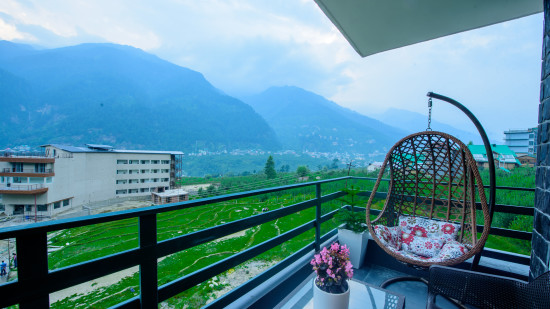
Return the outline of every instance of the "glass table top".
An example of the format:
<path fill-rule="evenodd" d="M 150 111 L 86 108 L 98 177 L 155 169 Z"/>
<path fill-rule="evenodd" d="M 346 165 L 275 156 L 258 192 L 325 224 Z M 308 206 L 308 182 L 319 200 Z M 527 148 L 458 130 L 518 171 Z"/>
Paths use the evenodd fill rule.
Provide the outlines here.
<path fill-rule="evenodd" d="M 361 308 L 390 309 L 401 309 L 404 307 L 405 297 L 399 294 L 380 288 L 359 280 L 353 279 L 349 281 L 350 293 L 349 309 Z M 286 309 L 313 308 L 313 280 L 315 276 L 313 273 L 305 280 L 293 291 L 274 308 Z"/>

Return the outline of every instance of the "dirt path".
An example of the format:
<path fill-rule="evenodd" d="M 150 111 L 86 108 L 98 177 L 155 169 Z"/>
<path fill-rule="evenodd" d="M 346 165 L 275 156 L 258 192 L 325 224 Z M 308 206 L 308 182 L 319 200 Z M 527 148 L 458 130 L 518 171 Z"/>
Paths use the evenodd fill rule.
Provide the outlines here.
<path fill-rule="evenodd" d="M 79 294 L 84 295 L 94 291 L 94 290 L 111 285 L 115 284 L 124 278 L 134 275 L 139 269 L 139 265 L 134 267 L 130 268 L 93 280 L 77 285 L 71 287 L 54 293 L 50 294 L 50 303 L 52 304 L 67 297 L 69 297 L 75 294 Z"/>

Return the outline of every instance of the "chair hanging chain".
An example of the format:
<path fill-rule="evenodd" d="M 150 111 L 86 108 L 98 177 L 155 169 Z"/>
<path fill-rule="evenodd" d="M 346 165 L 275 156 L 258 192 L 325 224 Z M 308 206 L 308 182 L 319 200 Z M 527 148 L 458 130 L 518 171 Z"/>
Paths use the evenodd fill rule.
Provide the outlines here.
<path fill-rule="evenodd" d="M 428 119 L 428 125 L 426 131 L 429 131 L 433 130 L 431 128 L 431 124 L 432 108 L 432 98 L 430 97 L 428 101 L 429 112 Z"/>

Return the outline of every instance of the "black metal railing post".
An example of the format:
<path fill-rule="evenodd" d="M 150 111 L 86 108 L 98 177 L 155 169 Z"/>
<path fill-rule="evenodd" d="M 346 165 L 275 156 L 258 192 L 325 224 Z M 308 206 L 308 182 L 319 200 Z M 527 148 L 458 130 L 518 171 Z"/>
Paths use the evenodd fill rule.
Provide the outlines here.
<path fill-rule="evenodd" d="M 47 240 L 47 232 L 41 232 L 39 233 L 33 233 L 25 234 L 16 237 L 18 265 L 18 280 L 21 285 L 21 291 L 28 291 L 28 293 L 19 304 L 19 308 L 23 309 L 30 308 L 49 308 L 49 294 L 45 292 L 44 287 L 48 285 L 47 281 L 48 269 Z"/>
<path fill-rule="evenodd" d="M 322 216 L 321 208 L 322 204 L 321 199 L 321 184 L 316 182 L 315 186 L 316 190 L 316 209 L 315 230 L 315 249 L 316 251 L 320 251 L 321 240 L 321 214 Z"/>
<path fill-rule="evenodd" d="M 139 245 L 142 252 L 140 265 L 139 269 L 140 273 L 140 296 L 141 308 L 158 308 L 158 294 L 157 279 L 158 275 L 157 266 L 157 256 L 156 252 L 157 238 L 157 221 L 156 214 L 149 214 L 139 217 Z"/>

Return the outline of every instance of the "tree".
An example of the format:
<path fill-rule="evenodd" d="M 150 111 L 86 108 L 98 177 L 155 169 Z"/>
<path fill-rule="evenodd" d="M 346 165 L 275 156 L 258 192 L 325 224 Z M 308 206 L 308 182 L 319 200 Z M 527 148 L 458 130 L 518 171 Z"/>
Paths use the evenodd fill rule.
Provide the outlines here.
<path fill-rule="evenodd" d="M 296 171 L 296 172 L 299 177 L 303 177 L 307 176 L 307 175 L 309 171 L 307 167 L 305 166 L 299 166 Z"/>
<path fill-rule="evenodd" d="M 334 158 L 331 166 L 331 169 L 338 169 L 338 163 L 340 161 L 336 158 Z"/>
<path fill-rule="evenodd" d="M 272 156 L 270 155 L 267 160 L 264 168 L 264 172 L 268 179 L 272 179 L 276 178 L 275 164 Z"/>

